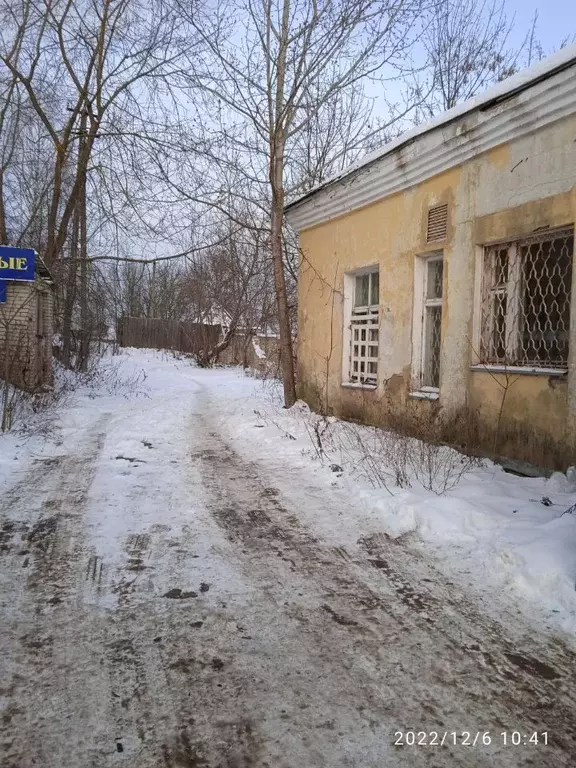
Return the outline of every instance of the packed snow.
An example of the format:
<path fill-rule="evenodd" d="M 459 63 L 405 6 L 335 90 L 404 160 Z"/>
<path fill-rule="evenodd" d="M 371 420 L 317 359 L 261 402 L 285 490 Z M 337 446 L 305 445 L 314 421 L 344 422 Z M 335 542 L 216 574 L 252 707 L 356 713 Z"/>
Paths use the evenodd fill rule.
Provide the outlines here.
<path fill-rule="evenodd" d="M 390 537 L 409 536 L 410 543 L 436 558 L 444 570 L 474 590 L 488 595 L 497 606 L 499 601 L 510 604 L 552 629 L 562 629 L 576 640 L 576 513 L 566 513 L 576 501 L 576 472 L 555 473 L 549 478 L 524 478 L 509 474 L 489 460 L 463 474 L 457 485 L 439 496 L 414 481 L 409 489 L 396 487 L 376 488 L 361 474 L 361 456 L 342 455 L 338 440 L 324 440 L 324 454 L 319 457 L 312 426 L 320 420 L 302 401 L 289 410 L 282 407 L 281 386 L 273 380 L 260 381 L 238 368 L 195 369 L 190 361 L 168 353 L 145 350 L 126 350 L 101 362 L 99 369 L 51 414 L 51 419 L 30 415 L 32 422 L 39 419 L 39 435 L 29 428 L 0 436 L 0 484 L 7 489 L 30 463 L 57 456 L 68 435 L 90 426 L 102 414 L 111 411 L 119 400 L 145 420 L 148 390 L 165 392 L 166 401 L 189 397 L 200 381 L 217 401 L 219 426 L 246 458 L 254 457 L 275 474 L 277 484 L 301 503 L 309 524 L 337 544 L 356 541 L 362 536 L 384 529 Z M 307 511 L 306 496 L 311 492 L 290 486 L 290 467 L 309 472 L 310 483 L 320 494 L 324 488 L 337 488 L 348 502 L 347 514 L 335 518 L 332 509 Z M 119 430 L 106 472 L 99 474 L 98 484 L 106 487 L 107 496 L 113 500 L 112 485 L 126 482 L 118 469 L 122 454 L 145 463 L 149 449 L 145 445 L 124 440 Z M 169 419 L 153 425 L 156 447 L 163 444 L 169 455 L 174 426 Z M 347 426 L 330 417 L 328 434 L 335 435 Z M 113 528 L 116 516 L 112 502 L 108 521 Z M 168 457 L 160 471 L 175 471 Z"/>
<path fill-rule="evenodd" d="M 572 767 L 574 746 L 571 728 L 576 712 L 574 657 L 574 518 L 561 512 L 574 501 L 573 478 L 557 475 L 549 481 L 515 479 L 491 464 L 471 468 L 446 455 L 447 466 L 470 468 L 455 486 L 441 496 L 425 489 L 426 475 L 415 471 L 403 486 L 374 487 L 346 443 L 347 425 L 334 419 L 323 422 L 302 403 L 283 410 L 278 383 L 257 380 L 237 369 L 202 370 L 169 353 L 129 350 L 108 358 L 72 387 L 68 374 L 58 371 L 58 398 L 42 414 L 20 409 L 20 430 L 0 437 L 0 678 L 2 765 L 82 766 L 148 768 L 190 765 L 313 768 L 430 768 L 430 752 L 419 747 L 394 748 L 395 733 L 411 729 L 491 732 L 495 739 L 474 749 L 452 742 L 437 751 L 437 765 L 515 768 L 525 759 L 560 768 Z M 497 735 L 503 725 L 563 735 L 550 743 L 509 749 Z M 361 444 L 370 444 L 375 431 L 358 426 Z"/>

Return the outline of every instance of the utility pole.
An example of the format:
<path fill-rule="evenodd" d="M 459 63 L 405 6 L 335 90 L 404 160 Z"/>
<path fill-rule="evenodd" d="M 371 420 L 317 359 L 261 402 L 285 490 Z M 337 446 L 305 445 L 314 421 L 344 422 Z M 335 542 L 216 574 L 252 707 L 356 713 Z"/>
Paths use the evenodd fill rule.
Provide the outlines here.
<path fill-rule="evenodd" d="M 87 237 L 86 198 L 86 183 L 87 171 L 83 157 L 84 151 L 84 145 L 86 138 L 87 112 L 84 108 L 81 113 L 79 147 L 79 156 L 82 158 L 80 188 L 77 202 L 79 223 L 80 287 L 80 342 L 78 356 L 78 370 L 85 371 L 88 363 L 90 338 L 89 327 L 88 285 Z"/>
<path fill-rule="evenodd" d="M 152 261 L 152 273 L 151 278 L 149 281 L 148 294 L 148 298 L 147 317 L 149 318 L 156 317 L 156 261 Z"/>
<path fill-rule="evenodd" d="M 72 317 L 76 298 L 77 282 L 78 258 L 79 232 L 79 210 L 76 204 L 74 211 L 72 221 L 72 234 L 70 244 L 70 254 L 66 276 L 66 290 L 63 305 L 62 328 L 62 362 L 65 367 L 71 368 L 72 330 Z"/>

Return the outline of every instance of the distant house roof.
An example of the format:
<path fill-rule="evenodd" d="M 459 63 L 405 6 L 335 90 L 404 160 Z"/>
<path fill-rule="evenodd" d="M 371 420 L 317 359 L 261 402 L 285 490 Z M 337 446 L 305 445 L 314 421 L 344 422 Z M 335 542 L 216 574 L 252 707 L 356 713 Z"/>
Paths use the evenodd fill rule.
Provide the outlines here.
<path fill-rule="evenodd" d="M 522 135 L 576 111 L 576 79 L 573 72 L 566 71 L 576 66 L 576 44 L 573 44 L 494 86 L 426 123 L 415 127 L 327 180 L 287 205 L 285 209 L 288 219 L 296 229 L 303 229 L 367 204 L 456 165 L 472 156 L 508 140 L 513 136 Z M 458 139 L 451 148 L 454 163 L 444 156 L 444 162 L 429 162 L 428 172 L 422 166 L 421 173 L 411 174 L 413 163 L 422 165 L 422 156 L 438 149 L 438 143 L 449 144 L 452 139 Z M 403 155 L 401 161 L 396 160 L 396 174 L 390 174 L 391 166 L 384 161 L 391 156 Z M 457 152 L 455 143 L 461 146 L 474 144 L 472 153 Z M 441 135 L 441 142 L 430 141 L 425 145 L 430 134 Z M 375 172 L 375 167 L 380 167 L 387 175 L 387 179 L 377 178 L 381 172 Z M 536 96 L 526 97 L 527 90 L 538 92 Z M 348 188 L 345 202 L 340 188 Z M 456 124 L 465 130 L 450 129 Z M 420 150 L 413 149 L 416 144 L 422 145 Z M 381 186 L 379 195 L 374 189 Z"/>
<path fill-rule="evenodd" d="M 38 276 L 52 283 L 54 282 L 53 278 L 50 271 L 41 256 L 37 255 L 36 260 L 35 269 Z"/>

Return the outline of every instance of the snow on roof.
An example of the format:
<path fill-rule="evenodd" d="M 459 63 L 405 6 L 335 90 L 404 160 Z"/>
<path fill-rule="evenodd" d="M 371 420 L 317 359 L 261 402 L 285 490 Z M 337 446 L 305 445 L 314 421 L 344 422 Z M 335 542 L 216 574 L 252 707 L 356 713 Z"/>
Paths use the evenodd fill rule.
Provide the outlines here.
<path fill-rule="evenodd" d="M 315 187 L 286 206 L 286 210 L 298 205 L 326 187 L 352 174 L 361 168 L 371 164 L 418 137 L 474 111 L 505 99 L 567 68 L 576 64 L 576 43 L 563 48 L 551 56 L 546 58 L 491 87 L 485 91 L 441 114 L 426 123 L 421 124 L 402 134 L 398 138 L 367 154 L 359 160 Z"/>

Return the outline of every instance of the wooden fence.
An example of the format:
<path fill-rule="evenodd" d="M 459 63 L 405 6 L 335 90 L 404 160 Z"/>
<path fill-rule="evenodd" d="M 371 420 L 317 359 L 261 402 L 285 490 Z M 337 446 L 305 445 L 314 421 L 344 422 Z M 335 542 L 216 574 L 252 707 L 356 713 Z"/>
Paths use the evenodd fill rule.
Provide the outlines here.
<path fill-rule="evenodd" d="M 184 353 L 193 354 L 201 349 L 212 346 L 218 342 L 221 330 L 220 325 L 207 325 L 190 322 L 173 321 L 156 318 L 142 318 L 126 316 L 119 319 L 117 338 L 121 347 L 130 347 L 177 350 Z"/>

